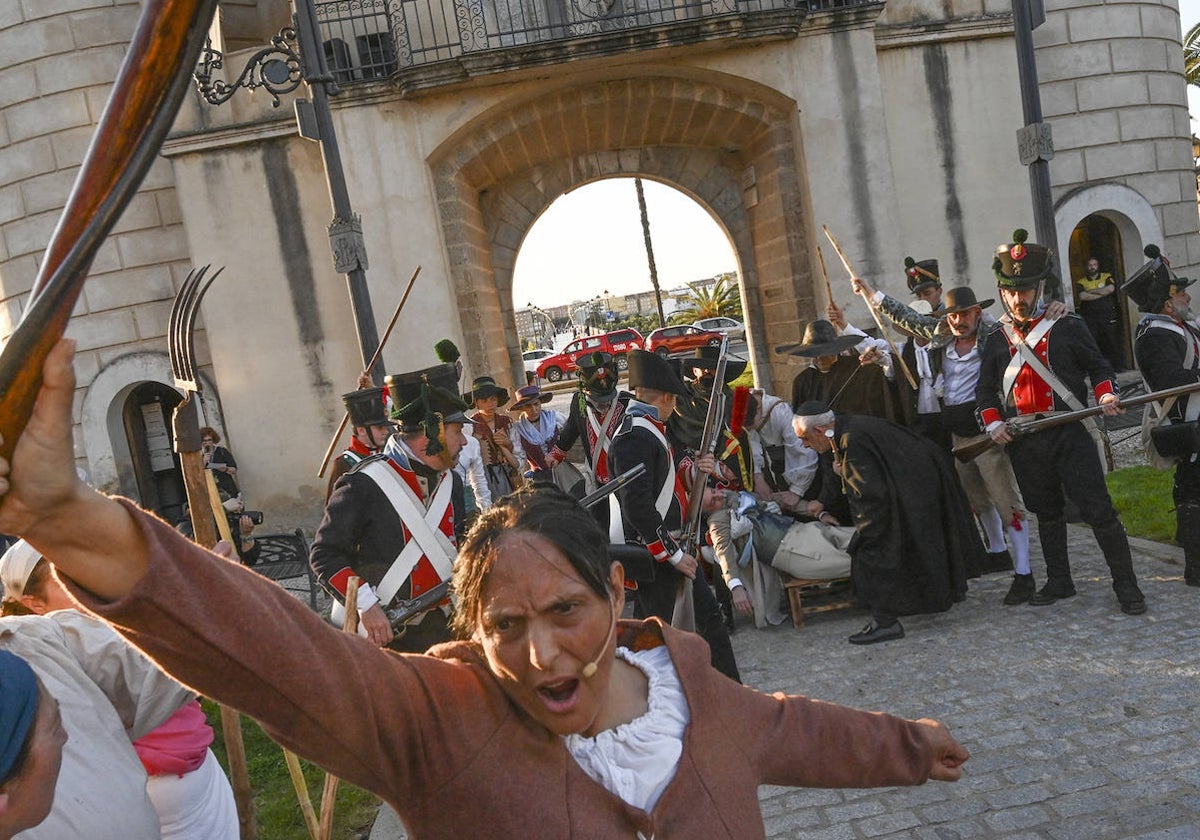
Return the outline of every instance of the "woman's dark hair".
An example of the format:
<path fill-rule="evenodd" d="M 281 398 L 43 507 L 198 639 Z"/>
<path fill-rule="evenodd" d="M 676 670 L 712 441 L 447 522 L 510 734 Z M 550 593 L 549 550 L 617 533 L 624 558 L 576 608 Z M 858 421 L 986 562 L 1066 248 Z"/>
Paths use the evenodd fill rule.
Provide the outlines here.
<path fill-rule="evenodd" d="M 47 582 L 51 574 L 50 564 L 43 557 L 36 563 L 25 584 L 23 594 L 38 597 L 44 600 Z M 9 616 L 32 615 L 33 611 L 18 599 L 8 597 L 7 592 L 4 599 L 0 604 L 0 616 Z"/>
<path fill-rule="evenodd" d="M 201 438 L 206 437 L 211 437 L 214 444 L 220 444 L 222 439 L 220 435 L 213 427 L 205 426 L 200 429 L 200 434 Z"/>
<path fill-rule="evenodd" d="M 608 538 L 591 514 L 573 498 L 553 485 L 538 485 L 531 489 L 523 489 L 503 498 L 479 517 L 460 549 L 453 577 L 453 587 L 457 600 L 452 626 L 459 638 L 468 639 L 473 634 L 482 605 L 482 596 L 496 553 L 497 543 L 507 535 L 517 532 L 535 534 L 548 540 L 557 547 L 591 590 L 604 599 L 609 598 L 609 578 L 610 562 L 607 550 Z"/>

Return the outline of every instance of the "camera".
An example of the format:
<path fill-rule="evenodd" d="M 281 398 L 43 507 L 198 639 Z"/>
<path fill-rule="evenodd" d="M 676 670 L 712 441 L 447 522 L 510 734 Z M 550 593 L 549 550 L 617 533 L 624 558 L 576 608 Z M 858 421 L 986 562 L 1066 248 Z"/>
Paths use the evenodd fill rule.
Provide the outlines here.
<path fill-rule="evenodd" d="M 240 513 L 227 512 L 227 518 L 231 523 L 235 523 L 239 520 L 241 516 L 245 516 L 249 518 L 254 525 L 261 525 L 264 519 L 264 515 L 263 511 L 245 510 Z"/>

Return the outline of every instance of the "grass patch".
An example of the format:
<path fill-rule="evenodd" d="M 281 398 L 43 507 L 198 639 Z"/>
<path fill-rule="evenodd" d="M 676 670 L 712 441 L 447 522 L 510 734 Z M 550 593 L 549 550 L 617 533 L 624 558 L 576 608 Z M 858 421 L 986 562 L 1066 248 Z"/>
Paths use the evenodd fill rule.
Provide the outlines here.
<path fill-rule="evenodd" d="M 1107 475 L 1106 480 L 1113 502 L 1128 533 L 1133 536 L 1165 543 L 1174 543 L 1175 519 L 1172 496 L 1174 470 L 1160 470 L 1144 465 L 1116 469 Z"/>
<path fill-rule="evenodd" d="M 242 716 L 242 727 L 260 840 L 297 840 L 308 836 L 298 802 L 284 760 L 282 748 L 269 739 L 259 726 L 250 718 Z M 332 837 L 336 840 L 355 840 L 367 836 L 381 801 L 371 794 L 343 782 L 339 786 L 335 805 Z M 212 748 L 223 768 L 228 771 L 219 710 L 215 702 L 205 699 L 201 704 L 216 736 Z M 309 762 L 301 760 L 314 811 L 318 810 L 326 772 Z"/>

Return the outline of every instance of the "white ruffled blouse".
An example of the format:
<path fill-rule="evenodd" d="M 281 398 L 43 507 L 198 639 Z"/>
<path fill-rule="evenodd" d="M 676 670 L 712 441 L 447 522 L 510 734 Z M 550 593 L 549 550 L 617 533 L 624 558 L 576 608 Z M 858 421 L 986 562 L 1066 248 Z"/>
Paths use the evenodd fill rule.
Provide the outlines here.
<path fill-rule="evenodd" d="M 647 812 L 651 811 L 674 776 L 682 753 L 683 736 L 690 718 L 687 702 L 667 647 L 664 645 L 635 653 L 624 647 L 617 647 L 616 655 L 644 672 L 648 679 L 648 711 L 634 720 L 590 737 L 575 734 L 564 737 L 566 748 L 588 776 L 627 803 Z"/>

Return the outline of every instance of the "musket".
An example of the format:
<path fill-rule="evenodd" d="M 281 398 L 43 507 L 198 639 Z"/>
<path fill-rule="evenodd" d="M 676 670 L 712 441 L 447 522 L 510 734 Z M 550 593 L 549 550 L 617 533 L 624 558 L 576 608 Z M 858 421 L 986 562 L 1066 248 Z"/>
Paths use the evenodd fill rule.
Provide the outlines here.
<path fill-rule="evenodd" d="M 1073 411 L 1047 412 L 1014 418 L 1007 421 L 1008 431 L 1014 438 L 1085 419 L 1102 413 L 1105 407 L 1098 405 Z M 1150 402 L 1172 398 L 1200 390 L 1200 382 L 1177 386 L 1138 396 L 1120 400 L 1121 407 L 1133 407 Z M 998 444 L 986 433 L 970 439 L 954 447 L 953 454 L 962 461 L 967 462 Z"/>
<path fill-rule="evenodd" d="M 379 360 L 383 349 L 391 334 L 410 294 L 421 269 L 419 264 L 410 279 L 399 303 L 365 371 L 368 375 Z M 326 450 L 317 475 L 318 479 L 324 476 L 326 469 L 350 418 L 349 412 L 346 411 Z"/>
<path fill-rule="evenodd" d="M 409 622 L 419 615 L 435 607 L 443 601 L 449 593 L 450 581 L 442 581 L 430 589 L 410 600 L 398 600 L 394 607 L 386 609 L 385 612 L 393 629 L 398 637 L 404 633 Z"/>
<path fill-rule="evenodd" d="M 727 335 L 722 339 L 705 421 L 697 454 L 697 458 L 707 454 L 714 454 L 724 419 L 724 375 L 727 361 L 728 339 Z M 698 540 L 701 529 L 704 491 L 707 483 L 708 473 L 698 470 L 689 492 L 684 531 L 680 538 L 686 553 L 695 554 L 695 544 Z"/>
<path fill-rule="evenodd" d="M 894 336 L 869 300 L 863 295 L 864 301 L 883 336 L 894 346 L 898 343 Z M 846 271 L 854 278 L 859 276 L 854 270 L 837 242 L 827 227 L 823 225 L 822 229 L 834 248 Z M 919 388 L 916 380 L 900 353 L 892 353 L 911 388 L 915 391 Z"/>
<path fill-rule="evenodd" d="M 585 508 L 590 508 L 614 493 L 626 484 L 644 474 L 646 469 L 645 463 L 639 463 L 609 481 L 597 489 L 586 495 L 579 500 L 579 504 Z"/>
<path fill-rule="evenodd" d="M 0 457 L 10 459 L 17 441 L 30 416 L 41 385 L 45 358 L 63 335 L 94 256 L 137 189 L 154 160 L 188 87 L 217 4 L 214 0 L 147 0 L 107 103 L 60 218 L 46 249 L 23 316 L 0 356 Z"/>

